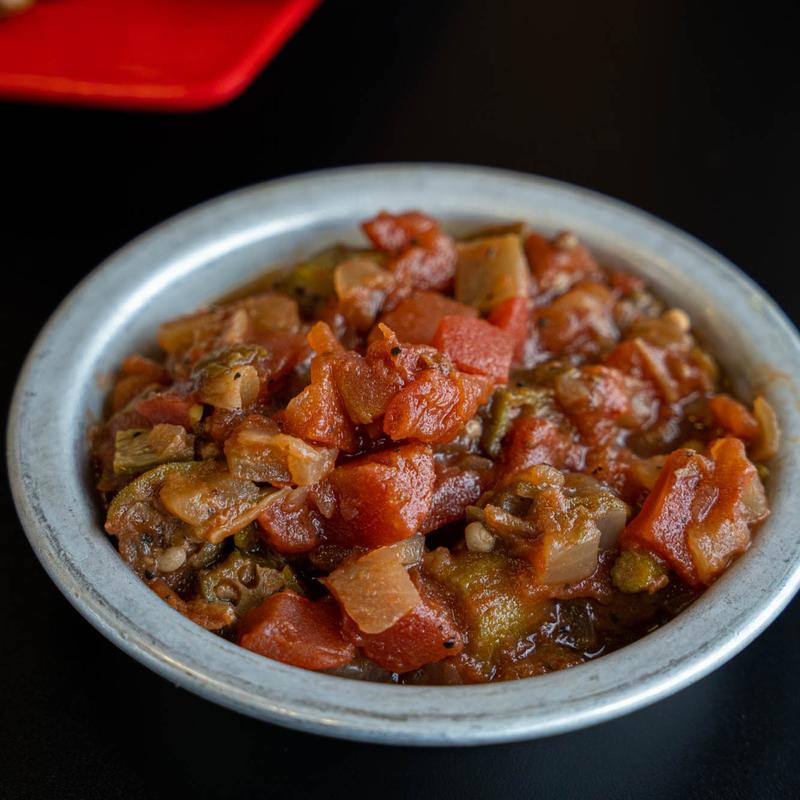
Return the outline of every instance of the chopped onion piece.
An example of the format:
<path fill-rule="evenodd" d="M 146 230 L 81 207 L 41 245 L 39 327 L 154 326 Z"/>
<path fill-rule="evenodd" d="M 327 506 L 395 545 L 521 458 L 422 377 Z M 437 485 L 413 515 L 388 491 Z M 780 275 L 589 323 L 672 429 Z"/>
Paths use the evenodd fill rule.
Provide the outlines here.
<path fill-rule="evenodd" d="M 641 356 L 649 376 L 657 385 L 666 401 L 675 402 L 679 397 L 677 388 L 658 350 L 642 338 L 636 336 L 632 341 Z"/>
<path fill-rule="evenodd" d="M 259 482 L 267 482 L 277 486 L 292 484 L 304 486 L 316 483 L 325 477 L 333 470 L 338 450 L 309 444 L 299 438 L 278 432 L 277 426 L 270 420 L 254 415 L 245 420 L 225 442 L 225 453 L 229 470 L 234 477 Z"/>
<path fill-rule="evenodd" d="M 182 473 L 170 473 L 164 481 L 159 494 L 160 500 L 168 512 L 192 526 L 192 534 L 195 538 L 217 543 L 241 530 L 254 521 L 265 507 L 282 495 L 273 491 L 264 492 L 251 481 L 235 478 L 217 464 L 213 463 L 200 469 Z"/>
<path fill-rule="evenodd" d="M 477 308 L 482 311 L 489 311 L 507 299 L 527 296 L 529 274 L 519 235 L 502 236 L 464 242 L 458 245 L 458 260 L 456 276 L 455 294 L 458 301 Z"/>
<path fill-rule="evenodd" d="M 365 331 L 371 327 L 384 302 L 386 295 L 394 287 L 395 281 L 393 275 L 379 266 L 372 260 L 364 258 L 351 258 L 339 264 L 334 271 L 334 284 L 336 293 L 339 299 L 339 311 L 351 325 L 360 330 Z"/>
<path fill-rule="evenodd" d="M 421 601 L 419 592 L 411 580 L 403 563 L 404 552 L 394 545 L 373 550 L 355 561 L 350 561 L 334 570 L 323 582 L 364 634 L 378 634 L 390 628 Z"/>
<path fill-rule="evenodd" d="M 561 531 L 559 535 L 544 534 L 539 541 L 540 545 L 536 560 L 539 580 L 545 584 L 555 584 L 574 583 L 590 576 L 596 569 L 601 536 L 601 531 L 588 514 L 579 514 L 579 518 L 568 531 Z"/>
<path fill-rule="evenodd" d="M 337 295 L 340 300 L 347 299 L 354 292 L 362 290 L 387 290 L 391 288 L 394 282 L 392 274 L 380 267 L 372 260 L 364 258 L 351 258 L 338 265 L 334 272 L 334 284 Z"/>
<path fill-rule="evenodd" d="M 256 335 L 265 335 L 278 333 L 295 334 L 301 329 L 301 323 L 298 305 L 295 300 L 279 293 L 268 292 L 263 294 L 247 297 L 236 303 L 234 307 L 245 310 L 254 329 Z"/>
<path fill-rule="evenodd" d="M 409 538 L 390 545 L 388 549 L 393 549 L 397 552 L 401 563 L 407 566 L 418 563 L 422 558 L 425 552 L 425 540 L 424 536 L 418 534 Z"/>
<path fill-rule="evenodd" d="M 626 524 L 628 514 L 627 507 L 623 501 L 619 500 L 615 503 L 609 503 L 606 509 L 595 517 L 594 521 L 600 531 L 599 547 L 603 549 L 611 547 L 616 545 L 620 535 Z"/>
<path fill-rule="evenodd" d="M 579 473 L 573 473 L 567 476 L 565 485 L 574 492 L 574 496 L 590 516 L 600 531 L 599 548 L 603 549 L 615 546 L 628 518 L 629 509 L 626 503 L 593 477 Z"/>
<path fill-rule="evenodd" d="M 202 381 L 199 393 L 200 399 L 204 402 L 219 408 L 230 410 L 236 410 L 245 407 L 255 401 L 260 391 L 260 381 L 257 370 L 252 365 L 239 365 L 218 371 L 214 370 Z"/>

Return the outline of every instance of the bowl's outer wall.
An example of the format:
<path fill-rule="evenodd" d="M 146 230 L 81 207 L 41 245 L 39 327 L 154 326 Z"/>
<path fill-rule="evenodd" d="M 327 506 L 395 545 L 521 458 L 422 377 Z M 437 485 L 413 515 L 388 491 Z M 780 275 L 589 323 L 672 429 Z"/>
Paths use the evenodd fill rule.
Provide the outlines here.
<path fill-rule="evenodd" d="M 234 193 L 177 217 L 128 245 L 82 282 L 59 308 L 36 342 L 19 379 L 9 421 L 9 471 L 20 517 L 36 553 L 55 582 L 85 617 L 123 649 L 173 682 L 244 713 L 304 730 L 362 740 L 417 744 L 476 744 L 534 737 L 566 731 L 614 717 L 674 692 L 727 660 L 762 630 L 788 602 L 800 583 L 800 538 L 794 534 L 800 499 L 790 485 L 799 473 L 795 443 L 800 432 L 796 375 L 800 374 L 800 343 L 792 325 L 757 286 L 706 246 L 649 215 L 599 195 L 548 180 L 484 168 L 433 165 L 400 165 L 342 169 L 281 180 Z M 772 465 L 768 489 L 773 511 L 750 551 L 689 609 L 668 625 L 621 651 L 564 672 L 516 682 L 464 687 L 411 687 L 361 683 L 303 671 L 255 655 L 206 632 L 165 606 L 122 562 L 105 536 L 87 465 L 87 428 L 101 411 L 110 376 L 127 352 L 153 349 L 154 330 L 160 322 L 192 310 L 256 276 L 267 266 L 284 264 L 339 240 L 359 241 L 358 222 L 382 209 L 420 208 L 442 219 L 454 234 L 475 225 L 521 219 L 542 230 L 572 229 L 606 261 L 642 275 L 666 300 L 689 311 L 698 331 L 735 378 L 737 392 L 763 392 L 777 410 L 784 432 L 784 447 Z"/>

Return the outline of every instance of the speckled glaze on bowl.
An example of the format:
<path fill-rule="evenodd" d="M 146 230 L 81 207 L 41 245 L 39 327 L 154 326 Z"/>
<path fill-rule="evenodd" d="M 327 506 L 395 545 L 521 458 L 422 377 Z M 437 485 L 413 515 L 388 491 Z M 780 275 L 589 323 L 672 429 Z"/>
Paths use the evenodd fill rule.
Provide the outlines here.
<path fill-rule="evenodd" d="M 126 246 L 87 278 L 68 297 L 38 337 L 19 379 L 9 421 L 8 456 L 11 482 L 20 518 L 36 553 L 53 580 L 77 609 L 111 641 L 162 676 L 215 702 L 268 721 L 321 734 L 375 742 L 424 745 L 466 745 L 538 737 L 579 728 L 618 716 L 671 694 L 723 663 L 751 641 L 785 606 L 800 584 L 800 496 L 795 487 L 800 478 L 798 388 L 791 376 L 800 375 L 800 342 L 794 329 L 767 295 L 723 258 L 685 234 L 640 211 L 589 191 L 535 177 L 482 168 L 441 165 L 398 165 L 349 168 L 284 179 L 240 191 L 180 215 Z M 592 662 L 559 673 L 512 682 L 462 687 L 419 687 L 367 684 L 297 669 L 250 653 L 194 625 L 163 603 L 123 564 L 103 530 L 87 467 L 85 428 L 103 406 L 102 380 L 130 350 L 151 348 L 157 324 L 221 295 L 273 265 L 300 257 L 340 239 L 359 241 L 358 222 L 382 209 L 420 208 L 443 219 L 454 234 L 472 225 L 522 219 L 547 232 L 570 227 L 607 261 L 642 275 L 664 298 L 688 310 L 706 342 L 735 376 L 739 392 L 763 391 L 778 413 L 784 431 L 783 450 L 771 466 L 768 492 L 773 511 L 750 550 L 690 608 L 667 625 L 626 648 Z"/>

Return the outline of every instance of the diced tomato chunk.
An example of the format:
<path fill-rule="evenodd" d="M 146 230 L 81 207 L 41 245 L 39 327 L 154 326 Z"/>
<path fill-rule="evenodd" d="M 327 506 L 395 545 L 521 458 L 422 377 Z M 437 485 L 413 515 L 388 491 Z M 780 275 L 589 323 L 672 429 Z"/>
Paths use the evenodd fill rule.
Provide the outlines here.
<path fill-rule="evenodd" d="M 459 302 L 438 292 L 426 291 L 416 291 L 382 317 L 381 321 L 394 331 L 400 341 L 415 344 L 431 344 L 442 317 L 457 315 L 465 317 L 477 317 L 477 309 Z"/>
<path fill-rule="evenodd" d="M 650 382 L 661 397 L 669 403 L 673 403 L 697 391 L 706 392 L 712 389 L 716 381 L 716 365 L 706 356 L 701 356 L 695 348 L 691 347 L 691 342 L 680 344 L 659 346 L 639 336 L 621 342 L 605 357 L 604 362 L 608 365 L 616 368 L 627 374 Z"/>
<path fill-rule="evenodd" d="M 457 465 L 441 467 L 437 464 L 435 485 L 430 513 L 422 525 L 421 532 L 426 533 L 436 530 L 444 525 L 454 522 L 464 517 L 467 506 L 475 504 L 488 487 L 490 480 L 490 471 L 480 471 Z"/>
<path fill-rule="evenodd" d="M 509 477 L 529 467 L 544 464 L 560 468 L 578 469 L 582 460 L 582 447 L 571 442 L 552 421 L 543 418 L 531 417 L 518 419 L 514 424 L 510 434 L 510 441 L 505 449 L 503 469 L 503 474 Z"/>
<path fill-rule="evenodd" d="M 612 271 L 608 276 L 609 284 L 624 296 L 644 290 L 646 286 L 646 282 L 641 277 L 628 273 L 617 271 Z"/>
<path fill-rule="evenodd" d="M 577 285 L 551 303 L 536 310 L 536 321 L 539 340 L 543 349 L 555 354 L 565 352 L 586 351 L 590 353 L 596 352 L 607 343 L 615 341 L 619 334 L 612 316 L 614 297 L 608 288 L 598 283 L 585 282 Z"/>
<path fill-rule="evenodd" d="M 757 421 L 744 405 L 726 394 L 719 394 L 709 399 L 709 407 L 719 425 L 734 436 L 747 440 L 755 439 L 759 432 L 759 426 Z"/>
<path fill-rule="evenodd" d="M 384 419 L 384 432 L 394 440 L 413 439 L 430 443 L 443 443 L 452 440 L 464 425 L 476 412 L 479 406 L 487 400 L 491 392 L 493 380 L 489 377 L 459 373 L 447 374 L 437 369 L 430 368 L 419 373 L 417 377 L 394 396 L 387 407 Z"/>
<path fill-rule="evenodd" d="M 319 321 L 313 325 L 307 336 L 308 343 L 317 355 L 325 355 L 344 352 L 344 349 L 331 328 L 326 322 Z"/>
<path fill-rule="evenodd" d="M 437 229 L 438 225 L 435 220 L 419 212 L 412 211 L 397 215 L 382 211 L 374 218 L 363 223 L 362 228 L 375 247 L 388 253 L 397 253 L 412 245 L 417 238 L 431 233 Z"/>
<path fill-rule="evenodd" d="M 206 416 L 203 422 L 203 433 L 210 437 L 221 446 L 248 415 L 247 409 L 234 409 L 214 408 L 212 412 Z"/>
<path fill-rule="evenodd" d="M 733 558 L 749 549 L 751 541 L 750 526 L 762 521 L 769 513 L 764 489 L 755 466 L 748 460 L 743 442 L 735 438 L 720 438 L 711 443 L 708 448 L 708 454 L 714 466 L 712 488 L 699 495 L 693 511 L 692 522 L 685 535 L 700 581 L 707 586 L 711 583 L 729 566 Z M 708 497 L 715 497 L 714 505 L 708 509 Z"/>
<path fill-rule="evenodd" d="M 426 362 L 437 355 L 433 348 L 422 345 L 400 344 L 393 332 L 384 327 L 379 340 L 374 341 L 369 345 L 365 358 L 351 351 L 336 356 L 332 361 L 333 377 L 349 419 L 356 424 L 369 424 L 384 414 L 391 399 L 425 366 Z"/>
<path fill-rule="evenodd" d="M 639 543 L 668 561 L 669 565 L 689 585 L 698 587 L 700 582 L 686 542 L 685 532 L 691 520 L 693 503 L 701 480 L 709 475 L 711 468 L 706 459 L 690 450 L 680 449 L 670 454 L 656 483 L 638 515 L 627 526 L 620 539 L 620 544 Z"/>
<path fill-rule="evenodd" d="M 312 381 L 304 390 L 289 401 L 284 414 L 285 429 L 289 433 L 311 442 L 329 447 L 337 447 L 347 452 L 352 452 L 357 448 L 358 438 L 351 421 L 345 412 L 341 398 L 335 384 L 332 371 L 335 356 L 317 356 L 312 364 Z"/>
<path fill-rule="evenodd" d="M 263 334 L 253 341 L 264 349 L 266 355 L 254 362 L 261 381 L 261 399 L 265 398 L 269 393 L 270 382 L 278 380 L 289 374 L 308 354 L 308 346 L 306 338 L 300 335 L 276 332 Z"/>
<path fill-rule="evenodd" d="M 610 443 L 615 437 L 619 427 L 636 428 L 655 418 L 658 407 L 657 399 L 650 384 L 627 375 L 616 369 L 601 365 L 590 365 L 567 370 L 558 375 L 555 381 L 556 398 L 584 439 L 593 444 Z"/>
<path fill-rule="evenodd" d="M 529 320 L 528 299 L 524 297 L 511 297 L 493 308 L 488 317 L 488 321 L 509 335 L 514 345 L 513 356 L 514 362 L 523 360 L 525 346 L 529 336 Z"/>
<path fill-rule="evenodd" d="M 434 347 L 447 354 L 461 371 L 491 376 L 498 384 L 507 382 L 514 349 L 514 341 L 508 334 L 486 321 L 460 316 L 445 316 L 440 322 L 433 340 Z"/>
<path fill-rule="evenodd" d="M 457 260 L 457 253 L 453 240 L 438 232 L 436 237 L 426 247 L 412 246 L 402 254 L 390 260 L 387 266 L 394 274 L 396 281 L 396 286 L 388 301 L 390 307 L 402 298 L 407 296 L 415 289 L 429 289 L 442 290 L 447 288 L 452 282 L 455 272 Z"/>
<path fill-rule="evenodd" d="M 613 488 L 623 500 L 631 505 L 638 505 L 649 490 L 652 483 L 644 484 L 642 478 L 656 470 L 658 466 L 652 465 L 645 471 L 645 466 L 650 460 L 640 458 L 626 448 L 611 446 L 590 447 L 585 454 L 585 472 Z"/>
<path fill-rule="evenodd" d="M 394 215 L 382 211 L 377 217 L 365 223 L 362 227 L 375 246 L 391 255 L 386 267 L 395 277 L 396 285 L 387 302 L 390 309 L 416 289 L 444 289 L 453 281 L 457 260 L 457 251 L 453 240 L 441 231 L 436 221 L 417 212 Z"/>
<path fill-rule="evenodd" d="M 347 414 L 355 424 L 368 424 L 383 414 L 391 398 L 404 385 L 401 377 L 388 365 L 376 359 L 366 359 L 355 353 L 350 352 L 337 357 L 333 365 L 333 376 Z"/>
<path fill-rule="evenodd" d="M 620 539 L 622 546 L 633 544 L 645 547 L 666 560 L 672 569 L 690 586 L 697 588 L 710 584 L 728 565 L 735 556 L 746 550 L 750 543 L 749 525 L 761 521 L 767 514 L 766 500 L 756 469 L 747 459 L 742 442 L 734 437 L 714 441 L 709 448 L 709 457 L 684 449 L 674 451 L 667 459 L 656 483 L 638 515 L 627 526 Z"/>
<path fill-rule="evenodd" d="M 378 634 L 364 634 L 355 623 L 345 615 L 343 629 L 345 634 L 368 658 L 391 672 L 404 673 L 458 654 L 463 648 L 463 638 L 456 625 L 451 612 L 443 600 L 420 582 L 422 601 L 388 629 Z"/>
<path fill-rule="evenodd" d="M 571 233 L 560 234 L 551 241 L 536 233 L 530 233 L 525 242 L 525 250 L 531 269 L 541 290 L 559 292 L 565 291 L 576 282 L 600 273 L 599 267 L 585 246 L 579 243 Z"/>
<path fill-rule="evenodd" d="M 326 526 L 326 539 L 343 546 L 364 546 L 372 548 L 393 543 L 414 535 L 430 512 L 435 477 L 433 459 L 430 448 L 419 444 L 410 444 L 356 458 L 336 468 L 326 482 L 332 488 L 336 501 L 336 513 Z"/>
<path fill-rule="evenodd" d="M 151 395 L 138 401 L 135 406 L 135 410 L 154 425 L 163 423 L 177 425 L 190 429 L 198 422 L 198 417 L 193 413 L 198 403 L 193 393 L 181 393 L 168 390 Z"/>
<path fill-rule="evenodd" d="M 355 655 L 355 647 L 342 635 L 340 610 L 332 599 L 313 602 L 289 590 L 271 595 L 259 606 L 248 612 L 239 622 L 237 640 L 240 646 L 264 656 L 295 666 L 313 670 L 331 669 L 348 663 Z"/>
<path fill-rule="evenodd" d="M 322 522 L 319 514 L 307 505 L 307 489 L 301 488 L 288 493 L 285 497 L 268 505 L 257 518 L 262 538 L 268 546 L 280 553 L 290 554 L 308 552 L 314 549 L 321 541 Z"/>

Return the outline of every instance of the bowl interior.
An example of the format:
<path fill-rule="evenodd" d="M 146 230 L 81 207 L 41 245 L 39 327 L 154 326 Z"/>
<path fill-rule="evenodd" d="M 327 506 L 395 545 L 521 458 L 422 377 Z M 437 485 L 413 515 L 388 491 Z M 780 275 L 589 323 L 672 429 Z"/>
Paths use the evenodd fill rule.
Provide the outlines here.
<path fill-rule="evenodd" d="M 789 487 L 799 468 L 791 443 L 800 432 L 795 375 L 800 374 L 800 348 L 795 330 L 762 291 L 708 248 L 648 215 L 586 191 L 540 179 L 485 169 L 423 165 L 348 169 L 293 178 L 238 192 L 182 215 L 127 246 L 81 284 L 57 312 L 35 345 L 20 379 L 9 425 L 9 467 L 20 516 L 41 561 L 65 594 L 92 623 L 131 654 L 170 679 L 219 702 L 255 716 L 317 732 L 375 741 L 429 744 L 493 742 L 560 732 L 624 713 L 688 684 L 734 654 L 759 632 L 791 598 L 800 580 L 800 546 L 791 527 L 800 503 Z M 784 430 L 784 448 L 772 465 L 768 487 L 773 513 L 757 536 L 753 548 L 689 610 L 660 630 L 621 651 L 565 672 L 512 683 L 470 687 L 403 687 L 363 684 L 295 669 L 248 653 L 193 625 L 162 603 L 127 569 L 104 534 L 87 466 L 86 431 L 102 409 L 110 375 L 128 352 L 152 350 L 156 325 L 219 297 L 270 268 L 287 264 L 337 241 L 362 242 L 357 224 L 380 209 L 399 210 L 418 207 L 442 219 L 450 233 L 459 234 L 477 226 L 520 219 L 547 233 L 566 228 L 575 231 L 605 262 L 642 275 L 665 301 L 684 308 L 743 396 L 764 393 L 777 410 Z"/>

